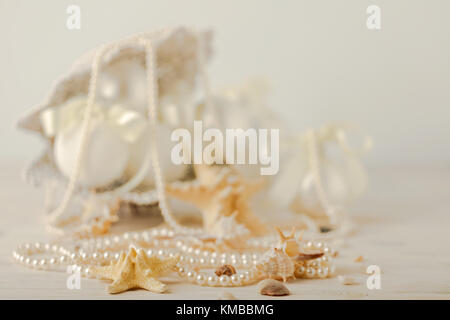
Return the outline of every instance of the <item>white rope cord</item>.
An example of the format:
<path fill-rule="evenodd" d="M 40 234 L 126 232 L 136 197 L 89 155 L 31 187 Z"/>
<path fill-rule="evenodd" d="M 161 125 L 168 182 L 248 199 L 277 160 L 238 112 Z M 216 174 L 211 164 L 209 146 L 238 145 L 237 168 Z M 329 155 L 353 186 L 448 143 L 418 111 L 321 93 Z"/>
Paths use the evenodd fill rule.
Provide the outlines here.
<path fill-rule="evenodd" d="M 158 104 L 158 87 L 156 71 L 156 55 L 152 43 L 149 39 L 142 38 L 140 40 L 144 45 L 146 53 L 146 64 L 148 88 L 147 92 L 148 106 L 148 113 L 150 125 L 150 150 L 157 194 L 159 200 L 158 203 L 162 216 L 168 225 L 173 228 L 175 232 L 183 234 L 192 234 L 201 233 L 202 229 L 197 229 L 184 227 L 177 222 L 172 213 L 168 204 L 165 189 L 165 185 L 159 160 L 159 155 L 157 141 L 157 114 L 156 107 Z"/>
<path fill-rule="evenodd" d="M 73 170 L 72 170 L 67 187 L 64 193 L 62 201 L 54 211 L 49 214 L 48 219 L 48 224 L 51 225 L 64 213 L 68 206 L 76 186 L 77 181 L 79 177 L 82 161 L 84 156 L 89 134 L 89 128 L 91 121 L 94 104 L 96 96 L 96 91 L 100 59 L 106 50 L 106 46 L 102 46 L 97 51 L 92 62 L 92 67 L 87 98 L 87 105 L 84 114 L 81 131 L 81 137 L 78 152 L 77 151 Z"/>
<path fill-rule="evenodd" d="M 309 129 L 306 133 L 307 141 L 308 158 L 310 170 L 311 170 L 314 183 L 315 190 L 319 201 L 329 219 L 331 224 L 338 225 L 339 223 L 337 208 L 331 204 L 326 193 L 323 186 L 320 172 L 319 157 L 319 151 L 317 145 L 316 136 L 313 130 Z"/>

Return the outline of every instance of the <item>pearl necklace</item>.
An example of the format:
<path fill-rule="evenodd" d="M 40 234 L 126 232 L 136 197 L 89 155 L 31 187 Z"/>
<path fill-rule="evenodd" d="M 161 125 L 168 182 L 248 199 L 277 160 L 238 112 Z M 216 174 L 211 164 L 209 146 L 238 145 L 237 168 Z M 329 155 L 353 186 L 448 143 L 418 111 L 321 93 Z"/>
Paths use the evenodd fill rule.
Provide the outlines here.
<path fill-rule="evenodd" d="M 25 244 L 18 247 L 13 253 L 13 257 L 18 263 L 31 268 L 41 270 L 65 272 L 68 266 L 72 266 L 72 270 L 77 270 L 83 276 L 89 278 L 93 277 L 91 266 L 107 265 L 119 259 L 120 252 L 132 245 L 144 248 L 148 256 L 155 255 L 162 258 L 180 255 L 180 261 L 176 270 L 179 276 L 189 282 L 204 286 L 241 286 L 254 283 L 263 276 L 256 266 L 261 260 L 264 253 L 275 245 L 277 240 L 273 237 L 253 238 L 247 241 L 247 250 L 243 251 L 223 252 L 200 247 L 198 238 L 177 236 L 172 229 L 162 228 L 154 228 L 139 232 L 134 232 L 96 238 L 83 239 L 67 246 L 48 243 Z M 295 275 L 299 277 L 312 278 L 325 278 L 333 275 L 335 271 L 333 260 L 334 251 L 322 242 L 304 241 L 301 247 L 302 251 L 319 250 L 325 254 L 320 258 L 303 262 L 298 265 Z M 230 264 L 236 267 L 237 273 L 230 276 L 217 276 L 213 272 L 199 271 L 205 269 L 213 269 L 225 264 Z"/>

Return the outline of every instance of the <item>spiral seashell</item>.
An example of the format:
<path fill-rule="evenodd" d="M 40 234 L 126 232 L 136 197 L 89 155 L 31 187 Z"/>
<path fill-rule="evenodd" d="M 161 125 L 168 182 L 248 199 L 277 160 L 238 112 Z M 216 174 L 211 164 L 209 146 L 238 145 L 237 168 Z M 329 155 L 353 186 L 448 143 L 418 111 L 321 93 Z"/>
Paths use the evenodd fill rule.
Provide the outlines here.
<path fill-rule="evenodd" d="M 274 250 L 268 254 L 264 256 L 261 260 L 256 266 L 259 271 L 270 278 L 281 278 L 284 282 L 290 277 L 294 276 L 295 265 L 292 259 L 285 253 L 280 249 L 274 248 Z"/>

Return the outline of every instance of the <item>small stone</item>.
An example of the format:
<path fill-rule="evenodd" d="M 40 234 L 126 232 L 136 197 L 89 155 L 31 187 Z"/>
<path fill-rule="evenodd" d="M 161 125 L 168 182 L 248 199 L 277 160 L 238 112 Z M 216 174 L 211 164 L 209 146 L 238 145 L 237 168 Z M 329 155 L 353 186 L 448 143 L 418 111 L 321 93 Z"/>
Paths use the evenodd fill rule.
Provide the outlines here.
<path fill-rule="evenodd" d="M 229 292 L 225 291 L 224 291 L 220 293 L 218 297 L 218 300 L 238 300 L 234 295 Z"/>
<path fill-rule="evenodd" d="M 320 232 L 322 233 L 326 233 L 332 231 L 332 228 L 325 226 L 321 226 L 320 228 Z"/>
<path fill-rule="evenodd" d="M 282 296 L 289 295 L 290 293 L 289 289 L 281 282 L 273 279 L 266 279 L 259 282 L 258 287 L 259 293 L 263 295 L 274 296 Z"/>
<path fill-rule="evenodd" d="M 340 275 L 339 277 L 338 275 L 338 280 L 341 284 L 346 285 L 351 285 L 358 284 L 358 282 L 352 277 L 348 276 L 344 276 Z"/>
<path fill-rule="evenodd" d="M 355 258 L 354 262 L 362 262 L 363 260 L 363 256 L 357 256 L 359 257 Z"/>
<path fill-rule="evenodd" d="M 223 275 L 230 276 L 231 276 L 234 274 L 236 274 L 236 272 L 235 268 L 231 265 L 226 264 L 221 266 L 220 266 L 216 269 L 215 274 L 219 277 Z"/>

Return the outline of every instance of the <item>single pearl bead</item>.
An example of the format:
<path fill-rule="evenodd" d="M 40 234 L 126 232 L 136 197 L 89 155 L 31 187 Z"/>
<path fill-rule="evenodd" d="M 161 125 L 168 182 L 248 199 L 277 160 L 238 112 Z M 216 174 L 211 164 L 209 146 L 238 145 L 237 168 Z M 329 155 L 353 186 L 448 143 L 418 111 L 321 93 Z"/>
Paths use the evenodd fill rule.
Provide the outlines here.
<path fill-rule="evenodd" d="M 67 260 L 67 256 L 61 256 L 59 259 L 60 263 L 62 264 L 67 263 L 68 259 Z"/>
<path fill-rule="evenodd" d="M 207 280 L 208 284 L 208 285 L 212 286 L 216 286 L 218 281 L 218 277 L 215 275 L 211 276 L 209 276 Z"/>
<path fill-rule="evenodd" d="M 38 260 L 34 259 L 33 259 L 31 263 L 32 267 L 35 268 L 38 266 L 39 262 Z"/>
<path fill-rule="evenodd" d="M 30 258 L 26 258 L 25 260 L 25 264 L 28 265 L 32 264 L 31 263 L 31 259 Z"/>
<path fill-rule="evenodd" d="M 230 280 L 229 276 L 223 275 L 221 277 L 220 275 L 219 282 L 220 284 L 224 286 L 225 286 L 229 285 L 230 281 Z"/>
<path fill-rule="evenodd" d="M 322 267 L 324 268 L 319 268 L 317 271 L 318 276 L 321 278 L 326 278 L 328 275 L 328 268 L 326 267 Z"/>
<path fill-rule="evenodd" d="M 187 278 L 191 281 L 195 280 L 195 279 L 197 275 L 198 274 L 194 271 L 190 271 L 188 272 L 187 273 Z"/>
<path fill-rule="evenodd" d="M 41 243 L 35 243 L 35 248 L 36 252 L 39 252 L 37 253 L 41 252 L 42 248 L 42 247 Z"/>
<path fill-rule="evenodd" d="M 215 258 L 211 258 L 210 260 L 210 264 L 214 266 L 218 263 L 217 262 Z"/>
<path fill-rule="evenodd" d="M 231 277 L 231 280 L 232 284 L 236 285 L 240 284 L 241 281 L 240 280 L 239 276 L 237 274 L 233 274 Z"/>
<path fill-rule="evenodd" d="M 84 269 L 84 276 L 88 278 L 93 278 L 93 273 L 91 269 L 91 268 L 88 267 Z"/>
<path fill-rule="evenodd" d="M 244 272 L 244 274 L 239 274 L 239 278 L 241 283 L 245 283 L 248 282 L 249 278 L 248 280 L 248 274 L 247 276 Z"/>
<path fill-rule="evenodd" d="M 193 265 L 197 264 L 197 259 L 193 257 L 192 256 L 189 260 L 189 262 L 192 266 Z"/>
<path fill-rule="evenodd" d="M 51 257 L 49 261 L 50 265 L 56 265 L 57 263 L 57 259 L 56 259 L 53 257 L 52 259 Z"/>
<path fill-rule="evenodd" d="M 204 285 L 206 281 L 206 277 L 202 274 L 200 274 L 202 273 L 198 274 L 196 278 L 196 282 L 200 285 Z"/>
<path fill-rule="evenodd" d="M 47 265 L 47 260 L 45 259 L 41 259 L 39 262 L 39 267 L 41 268 L 45 268 Z"/>
<path fill-rule="evenodd" d="M 306 270 L 306 276 L 310 278 L 314 277 L 316 273 L 315 269 L 310 267 L 309 266 Z"/>
<path fill-rule="evenodd" d="M 301 275 L 305 274 L 306 268 L 303 266 L 301 266 L 297 268 L 297 273 L 299 273 Z"/>
<path fill-rule="evenodd" d="M 179 267 L 178 270 L 177 270 L 180 276 L 184 276 L 186 273 L 186 271 L 184 267 Z"/>

